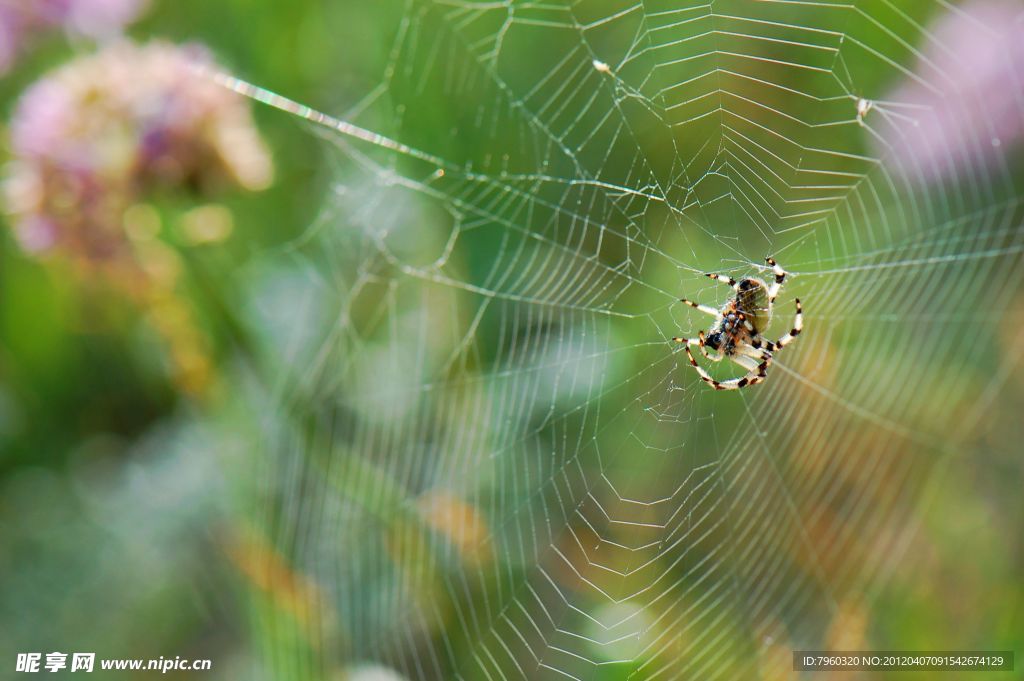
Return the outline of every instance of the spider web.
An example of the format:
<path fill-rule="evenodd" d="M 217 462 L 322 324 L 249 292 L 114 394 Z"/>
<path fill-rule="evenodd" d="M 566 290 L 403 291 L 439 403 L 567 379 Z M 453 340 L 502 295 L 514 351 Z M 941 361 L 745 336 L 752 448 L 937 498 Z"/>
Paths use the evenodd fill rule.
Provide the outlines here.
<path fill-rule="evenodd" d="M 958 74 L 972 65 L 945 24 L 962 20 L 980 36 L 999 35 L 977 6 L 944 3 L 728 1 L 682 6 L 674 1 L 482 2 L 442 0 L 402 4 L 379 85 L 336 119 L 234 80 L 227 85 L 317 123 L 336 153 L 336 192 L 293 255 L 307 274 L 288 305 L 297 339 L 283 355 L 278 401 L 298 424 L 267 439 L 273 462 L 263 479 L 274 502 L 265 519 L 273 543 L 317 586 L 317 605 L 298 606 L 298 630 L 279 614 L 257 621 L 273 678 L 326 678 L 336 665 L 378 664 L 407 679 L 777 678 L 788 673 L 792 650 L 828 647 L 828 634 L 851 608 L 866 607 L 913 561 L 912 546 L 937 476 L 951 460 L 983 456 L 973 442 L 1014 410 L 1003 398 L 1022 348 L 1020 179 L 1006 121 L 1024 120 L 1023 80 L 1008 66 L 1008 111 L 960 96 Z M 794 296 L 804 302 L 805 334 L 779 354 L 762 386 L 718 394 L 702 384 L 671 336 L 693 336 L 713 320 L 677 302 L 682 295 L 718 308 L 731 292 L 701 275 L 705 271 L 764 276 L 769 253 L 789 271 L 768 336 L 779 337 L 791 326 Z M 707 368 L 719 378 L 741 373 L 724 362 Z"/>

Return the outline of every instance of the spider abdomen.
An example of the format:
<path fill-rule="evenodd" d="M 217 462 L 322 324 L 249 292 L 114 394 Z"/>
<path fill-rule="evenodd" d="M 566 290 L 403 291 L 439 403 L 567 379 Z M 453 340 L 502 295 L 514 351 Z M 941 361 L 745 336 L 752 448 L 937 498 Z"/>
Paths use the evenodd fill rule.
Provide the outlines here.
<path fill-rule="evenodd" d="M 754 278 L 740 280 L 734 304 L 737 311 L 743 314 L 753 328 L 754 333 L 759 333 L 766 329 L 770 321 L 771 311 L 767 286 L 764 281 Z"/>

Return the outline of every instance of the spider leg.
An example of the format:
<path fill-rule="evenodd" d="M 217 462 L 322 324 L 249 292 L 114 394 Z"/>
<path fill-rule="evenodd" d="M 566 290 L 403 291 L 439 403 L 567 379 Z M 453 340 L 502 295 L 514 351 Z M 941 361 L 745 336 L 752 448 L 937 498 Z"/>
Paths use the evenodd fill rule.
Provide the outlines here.
<path fill-rule="evenodd" d="M 784 282 L 787 273 L 777 264 L 773 257 L 770 256 L 766 258 L 766 263 L 773 268 L 775 280 L 769 287 L 767 293 L 770 304 L 774 302 Z"/>
<path fill-rule="evenodd" d="M 683 297 L 680 301 L 704 313 L 717 317 L 721 316 L 719 310 L 695 302 L 684 298 Z"/>
<path fill-rule="evenodd" d="M 735 290 L 739 292 L 738 284 L 736 280 L 726 275 L 719 274 L 715 273 L 703 273 L 708 277 L 714 280 L 724 282 Z"/>
<path fill-rule="evenodd" d="M 700 330 L 698 339 L 690 339 L 679 337 L 674 337 L 672 340 L 677 343 L 691 345 L 698 345 L 704 357 L 711 361 L 718 362 L 722 360 L 724 356 L 720 353 L 713 354 L 709 353 L 704 342 L 704 332 Z"/>
<path fill-rule="evenodd" d="M 756 360 L 761 360 L 767 357 L 771 359 L 772 355 L 770 350 L 760 337 L 756 337 L 752 340 L 750 345 L 744 344 L 739 344 L 735 347 L 735 351 L 741 355 L 752 358 Z"/>
<path fill-rule="evenodd" d="M 772 359 L 771 355 L 769 354 L 759 362 L 757 358 L 753 358 L 746 355 L 733 355 L 729 357 L 730 360 L 748 371 L 747 377 L 751 379 L 747 385 L 753 385 L 763 382 L 766 378 L 767 370 L 771 363 Z"/>
<path fill-rule="evenodd" d="M 794 340 L 801 333 L 803 326 L 802 311 L 802 307 L 799 299 L 795 299 L 796 313 L 792 329 L 785 335 L 775 342 L 767 342 L 765 345 L 767 350 L 770 352 L 783 348 Z"/>
<path fill-rule="evenodd" d="M 749 359 L 750 367 L 745 376 L 724 381 L 718 381 L 712 378 L 695 360 L 690 350 L 690 346 L 686 345 L 686 352 L 691 364 L 698 373 L 701 379 L 716 390 L 734 390 L 758 383 L 764 380 L 771 359 L 767 358 L 760 363 L 755 365 L 753 360 Z M 743 366 L 747 358 L 730 356 L 730 359 Z"/>

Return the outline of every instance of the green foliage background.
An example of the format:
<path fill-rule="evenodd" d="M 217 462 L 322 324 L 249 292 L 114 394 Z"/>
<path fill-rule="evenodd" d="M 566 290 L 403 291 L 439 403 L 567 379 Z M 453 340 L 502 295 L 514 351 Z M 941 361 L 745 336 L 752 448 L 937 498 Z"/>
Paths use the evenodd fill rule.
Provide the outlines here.
<path fill-rule="evenodd" d="M 935 316 L 893 330 L 881 319 L 823 305 L 887 297 L 886 288 L 917 283 L 887 274 L 794 278 L 786 295 L 801 295 L 810 309 L 804 363 L 773 374 L 789 406 L 710 399 L 700 391 L 684 361 L 671 366 L 663 331 L 692 324 L 685 312 L 664 303 L 662 291 L 719 296 L 692 272 L 656 263 L 632 274 L 652 287 L 635 286 L 611 303 L 614 310 L 651 310 L 638 321 L 613 326 L 580 318 L 594 341 L 614 348 L 604 369 L 610 394 L 600 399 L 611 424 L 595 432 L 571 408 L 594 397 L 570 394 L 554 407 L 569 416 L 552 426 L 539 411 L 522 417 L 545 444 L 584 431 L 597 443 L 579 454 L 579 478 L 557 488 L 566 461 L 533 460 L 527 446 L 467 475 L 462 493 L 493 527 L 498 567 L 468 581 L 471 594 L 453 596 L 437 584 L 464 570 L 416 525 L 415 500 L 447 456 L 413 435 L 444 432 L 445 425 L 409 426 L 403 448 L 366 455 L 376 425 L 355 407 L 371 379 L 351 377 L 396 335 L 380 304 L 415 332 L 419 309 L 439 315 L 433 353 L 442 358 L 477 309 L 472 294 L 443 292 L 367 255 L 369 240 L 350 236 L 367 225 L 416 223 L 416 235 L 383 239 L 403 263 L 417 265 L 446 244 L 452 217 L 427 198 L 391 202 L 393 189 L 352 158 L 352 149 L 402 177 L 428 177 L 424 164 L 352 144 L 278 111 L 256 107 L 258 124 L 273 152 L 278 180 L 266 192 L 228 196 L 237 227 L 228 243 L 182 250 L 190 271 L 185 291 L 212 342 L 218 375 L 210 395 L 190 398 L 176 390 L 144 312 L 23 254 L 9 235 L 0 240 L 0 499 L 0 665 L 12 665 L 16 651 L 89 651 L 101 656 L 213 658 L 212 678 L 341 679 L 352 664 L 378 657 L 365 646 L 393 632 L 394 599 L 412 592 L 451 608 L 473 608 L 533 579 L 526 556 L 500 552 L 515 532 L 534 533 L 539 545 L 560 541 L 523 521 L 524 512 L 555 509 L 557 495 L 607 473 L 634 493 L 671 492 L 683 474 L 730 452 L 729 436 L 760 444 L 742 455 L 780 462 L 783 479 L 798 486 L 801 457 L 846 471 L 837 473 L 833 525 L 812 538 L 842 553 L 824 566 L 846 596 L 831 604 L 791 555 L 779 591 L 793 585 L 823 604 L 774 613 L 768 630 L 859 630 L 848 639 L 868 649 L 1024 649 L 1024 514 L 1020 416 L 1024 386 L 1019 369 L 1021 307 L 991 310 L 992 322 L 972 331 L 976 352 L 953 356 L 953 340 L 917 357 L 897 341 L 965 330 L 944 320 L 926 291 L 917 300 Z M 208 44 L 227 71 L 342 118 L 357 110 L 359 124 L 463 165 L 509 149 L 513 171 L 531 169 L 513 118 L 485 88 L 453 97 L 441 81 L 455 67 L 400 71 L 367 110 L 359 103 L 382 82 L 403 17 L 415 16 L 425 35 L 447 36 L 441 12 L 424 3 L 187 1 L 158 3 L 130 34 Z M 641 219 L 659 247 L 698 269 L 743 268 L 721 244 L 736 243 L 753 257 L 770 247 L 729 203 L 710 205 L 691 232 L 665 227 L 672 219 L 652 203 Z M 810 372 L 845 405 L 872 405 L 869 390 L 842 372 L 851 365 L 869 375 L 920 369 L 915 414 L 881 412 L 916 435 L 896 444 L 890 426 L 858 418 L 797 383 L 794 374 Z M 991 289 L 1020 293 L 1019 211 L 992 269 L 971 262 L 956 272 L 954 315 L 985 305 Z M 785 678 L 784 665 L 760 657 L 742 607 L 708 606 L 709 638 L 733 650 L 726 674 Z M 451 267 L 461 281 L 485 287 L 492 269 L 506 267 L 511 230 L 493 226 L 464 233 Z M 503 369 L 502 337 L 533 331 L 507 328 L 517 309 L 511 305 L 483 315 L 471 355 L 453 373 L 490 382 Z M 497 67 L 513 88 L 529 89 L 560 46 L 525 31 L 511 36 Z M 52 37 L 36 47 L 0 85 L 0 108 L 6 120 L 25 85 L 87 47 Z M 656 171 L 669 176 L 678 158 L 695 159 L 720 122 L 713 117 L 672 146 L 641 125 L 636 134 Z M 488 390 L 460 392 L 453 374 L 449 390 L 410 409 L 451 410 L 446 418 L 466 426 Z M 988 399 L 975 427 L 943 445 L 955 428 L 939 416 L 956 390 Z M 480 647 L 451 619 L 422 636 L 467 658 Z M 893 70 L 868 60 L 850 62 L 865 90 L 883 92 Z M 855 127 L 825 132 L 828 148 L 867 154 L 865 138 Z M 809 241 L 787 252 L 788 260 L 808 270 L 828 268 L 819 242 Z M 888 56 L 909 66 L 913 52 L 872 27 L 862 28 Z M 1015 198 L 1023 179 L 1018 155 L 1010 159 L 1008 188 L 993 187 L 993 202 Z M 331 583 L 334 568 L 365 580 L 361 602 Z M 634 149 L 612 149 L 606 162 L 628 184 Z M 568 264 L 539 246 L 534 265 L 551 277 Z M 161 197 L 157 205 L 169 223 L 188 206 L 188 197 Z M 663 569 L 685 584 L 703 551 Z M 726 484 L 731 512 L 744 514 L 743 477 Z M 626 663 L 601 667 L 601 678 L 648 678 Z M 925 22 L 937 11 L 930 2 L 901 3 L 901 11 Z M 599 257 L 617 263 L 630 246 L 611 237 Z M 879 524 L 862 526 L 855 511 L 863 501 L 879 510 Z M 472 125 L 480 107 L 499 120 L 495 135 Z M 831 230 L 848 230 L 851 257 L 864 227 L 840 223 Z M 365 264 L 380 280 L 358 285 L 352 268 Z M 837 537 L 842 526 L 892 537 Z M 864 580 L 844 572 L 843 557 L 863 568 Z M 910 246 L 873 262 L 911 258 L 913 239 Z M 925 193 L 902 199 L 926 206 L 940 199 Z M 489 678 L 469 664 L 457 670 L 465 678 Z M 643 121 L 642 106 L 626 100 L 627 115 Z M 782 46 L 778 56 L 801 60 L 800 48 Z M 355 331 L 336 336 L 343 310 Z M 678 418 L 653 421 L 647 412 L 662 408 Z M 722 533 L 710 540 L 731 547 L 743 541 Z M 570 178 L 573 169 L 555 163 L 549 175 Z M 476 28 L 485 39 L 499 29 L 485 22 Z M 596 613 L 599 605 L 580 595 L 580 608 Z M 882 550 L 907 552 L 895 562 L 877 554 Z M 866 14 L 884 11 L 883 3 L 862 3 Z M 686 461 L 650 455 L 658 446 Z M 817 88 L 810 73 L 793 88 Z M 769 437 L 754 437 L 752 413 Z"/>

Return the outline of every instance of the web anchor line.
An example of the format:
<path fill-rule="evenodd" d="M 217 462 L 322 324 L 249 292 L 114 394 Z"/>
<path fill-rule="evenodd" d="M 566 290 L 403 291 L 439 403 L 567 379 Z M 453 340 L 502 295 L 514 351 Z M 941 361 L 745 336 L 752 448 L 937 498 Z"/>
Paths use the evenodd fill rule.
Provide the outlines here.
<path fill-rule="evenodd" d="M 323 127 L 382 148 L 435 165 L 442 170 L 449 169 L 449 164 L 444 159 L 348 122 L 329 115 L 264 88 L 204 65 L 195 65 L 196 72 L 223 87 L 238 94 L 285 112 L 299 117 Z"/>

